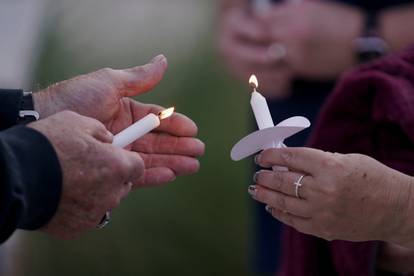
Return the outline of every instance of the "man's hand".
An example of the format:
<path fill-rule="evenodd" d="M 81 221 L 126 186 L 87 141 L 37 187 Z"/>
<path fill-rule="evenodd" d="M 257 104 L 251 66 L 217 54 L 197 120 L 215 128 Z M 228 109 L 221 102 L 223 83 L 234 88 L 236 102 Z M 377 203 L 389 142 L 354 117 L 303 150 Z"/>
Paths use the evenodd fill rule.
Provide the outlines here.
<path fill-rule="evenodd" d="M 152 90 L 161 80 L 167 67 L 167 59 L 161 55 L 156 57 L 147 65 L 123 70 L 105 69 L 62 82 L 34 94 L 35 109 L 39 112 L 42 118 L 63 110 L 71 110 L 83 115 L 97 119 L 105 125 L 114 135 L 151 112 L 157 112 L 163 108 L 156 106 L 142 104 L 130 98 Z M 150 186 L 170 182 L 180 175 L 194 174 L 199 168 L 199 163 L 196 158 L 204 153 L 204 143 L 192 137 L 197 136 L 197 127 L 193 121 L 183 115 L 177 113 L 168 119 L 164 120 L 159 128 L 128 148 L 141 154 L 144 159 L 146 167 L 144 177 L 134 180 L 135 187 L 142 186 Z"/>
<path fill-rule="evenodd" d="M 56 213 L 51 220 L 43 229 L 46 233 L 62 239 L 69 239 L 77 237 L 82 233 L 97 226 L 106 212 L 116 207 L 132 188 L 131 181 L 141 178 L 144 172 L 144 164 L 139 154 L 111 146 L 113 135 L 107 131 L 104 125 L 97 120 L 85 117 L 69 111 L 65 111 L 28 125 L 46 136 L 56 150 L 63 174 L 63 189 L 60 202 Z"/>

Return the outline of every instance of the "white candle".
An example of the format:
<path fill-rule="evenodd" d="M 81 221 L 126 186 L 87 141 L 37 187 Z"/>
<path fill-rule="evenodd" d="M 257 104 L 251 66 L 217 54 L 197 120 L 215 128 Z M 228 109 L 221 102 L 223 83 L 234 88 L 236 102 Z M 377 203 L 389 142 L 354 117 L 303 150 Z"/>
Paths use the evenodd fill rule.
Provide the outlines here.
<path fill-rule="evenodd" d="M 114 136 L 113 142 L 112 144 L 117 147 L 124 148 L 153 130 L 159 126 L 161 120 L 167 118 L 173 114 L 175 108 L 169 108 L 160 113 L 158 116 L 154 114 L 149 114 Z"/>
<path fill-rule="evenodd" d="M 256 90 L 258 86 L 258 82 L 256 76 L 252 75 L 249 81 L 250 85 L 254 88 L 254 90 L 251 96 L 251 101 L 250 101 L 258 127 L 260 130 L 263 129 L 273 127 L 274 125 L 273 121 L 266 99 Z"/>

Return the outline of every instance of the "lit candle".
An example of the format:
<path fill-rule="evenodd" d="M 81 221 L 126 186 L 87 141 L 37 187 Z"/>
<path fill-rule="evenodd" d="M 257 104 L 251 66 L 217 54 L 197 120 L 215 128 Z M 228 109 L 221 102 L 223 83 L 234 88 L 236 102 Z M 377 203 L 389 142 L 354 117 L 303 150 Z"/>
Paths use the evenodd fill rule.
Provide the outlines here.
<path fill-rule="evenodd" d="M 274 125 L 273 121 L 266 99 L 257 91 L 258 85 L 258 81 L 255 75 L 252 75 L 249 80 L 249 84 L 253 87 L 254 91 L 252 92 L 251 99 L 250 103 L 254 113 L 258 127 L 261 130 L 267 128 L 273 127 Z"/>
<path fill-rule="evenodd" d="M 157 115 L 151 113 L 146 116 L 133 124 L 116 135 L 114 137 L 112 144 L 117 147 L 124 148 L 153 130 L 153 129 L 157 128 L 160 124 L 161 120 L 165 119 L 171 116 L 174 112 L 174 108 L 170 108 L 161 112 Z"/>

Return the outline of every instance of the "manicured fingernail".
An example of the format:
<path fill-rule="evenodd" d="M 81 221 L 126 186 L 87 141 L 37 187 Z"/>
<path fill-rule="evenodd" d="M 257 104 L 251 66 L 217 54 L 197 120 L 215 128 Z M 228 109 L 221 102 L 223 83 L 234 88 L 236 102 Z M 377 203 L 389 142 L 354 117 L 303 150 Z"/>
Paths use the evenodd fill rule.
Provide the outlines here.
<path fill-rule="evenodd" d="M 261 171 L 257 171 L 253 176 L 253 183 L 257 183 L 260 172 Z"/>
<path fill-rule="evenodd" d="M 254 161 L 256 165 L 261 165 L 259 164 L 260 162 L 261 154 L 259 154 L 255 156 Z"/>
<path fill-rule="evenodd" d="M 265 207 L 265 209 L 268 213 L 272 214 L 273 210 L 273 208 L 268 205 Z"/>
<path fill-rule="evenodd" d="M 257 191 L 257 187 L 255 185 L 251 185 L 250 187 L 249 185 L 248 192 L 251 196 L 256 196 Z"/>

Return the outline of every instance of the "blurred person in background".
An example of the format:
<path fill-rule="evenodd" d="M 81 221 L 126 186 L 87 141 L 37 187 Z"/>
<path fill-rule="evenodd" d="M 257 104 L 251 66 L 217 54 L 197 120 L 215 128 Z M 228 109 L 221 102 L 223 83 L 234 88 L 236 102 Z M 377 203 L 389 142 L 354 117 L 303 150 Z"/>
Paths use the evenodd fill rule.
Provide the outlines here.
<path fill-rule="evenodd" d="M 283 229 L 283 259 L 278 275 L 389 275 L 414 273 L 413 226 L 413 201 L 414 149 L 414 48 L 410 47 L 400 53 L 389 55 L 344 74 L 322 108 L 307 145 L 321 150 L 302 148 L 291 148 L 265 151 L 256 157 L 256 162 L 267 169 L 270 164 L 287 166 L 290 170 L 281 172 L 262 170 L 255 174 L 255 184 L 248 190 L 255 200 L 269 204 L 267 209 L 274 217 L 287 224 Z"/>
<path fill-rule="evenodd" d="M 247 83 L 249 76 L 254 73 L 258 76 L 262 92 L 267 98 L 275 122 L 297 115 L 307 116 L 311 121 L 315 119 L 321 106 L 332 89 L 336 79 L 341 73 L 357 65 L 367 62 L 391 52 L 404 48 L 414 41 L 414 36 L 410 27 L 414 13 L 414 6 L 407 0 L 397 1 L 267 1 L 222 0 L 219 30 L 219 48 L 231 70 L 238 78 Z M 255 271 L 266 273 L 275 273 L 280 257 L 280 236 L 281 224 L 270 217 L 260 203 L 254 206 L 256 220 L 254 262 Z M 289 146 L 304 146 L 311 130 L 307 130 L 287 141 Z"/>
<path fill-rule="evenodd" d="M 194 138 L 197 134 L 197 127 L 194 122 L 185 116 L 177 113 L 165 120 L 155 132 L 151 132 L 125 149 L 120 149 L 112 145 L 113 133 L 117 133 L 149 113 L 157 113 L 163 109 L 154 105 L 142 104 L 130 98 L 151 90 L 160 82 L 167 68 L 167 59 L 161 55 L 155 58 L 148 65 L 121 70 L 104 69 L 53 85 L 33 95 L 19 90 L 0 90 L 0 149 L 0 155 L 2 186 L 0 216 L 0 242 L 4 242 L 16 229 L 35 230 L 39 229 L 53 236 L 63 239 L 71 239 L 99 225 L 105 213 L 118 206 L 121 200 L 134 188 L 157 186 L 175 180 L 177 176 L 195 173 L 199 168 L 197 157 L 204 153 L 204 144 L 199 140 Z"/>

